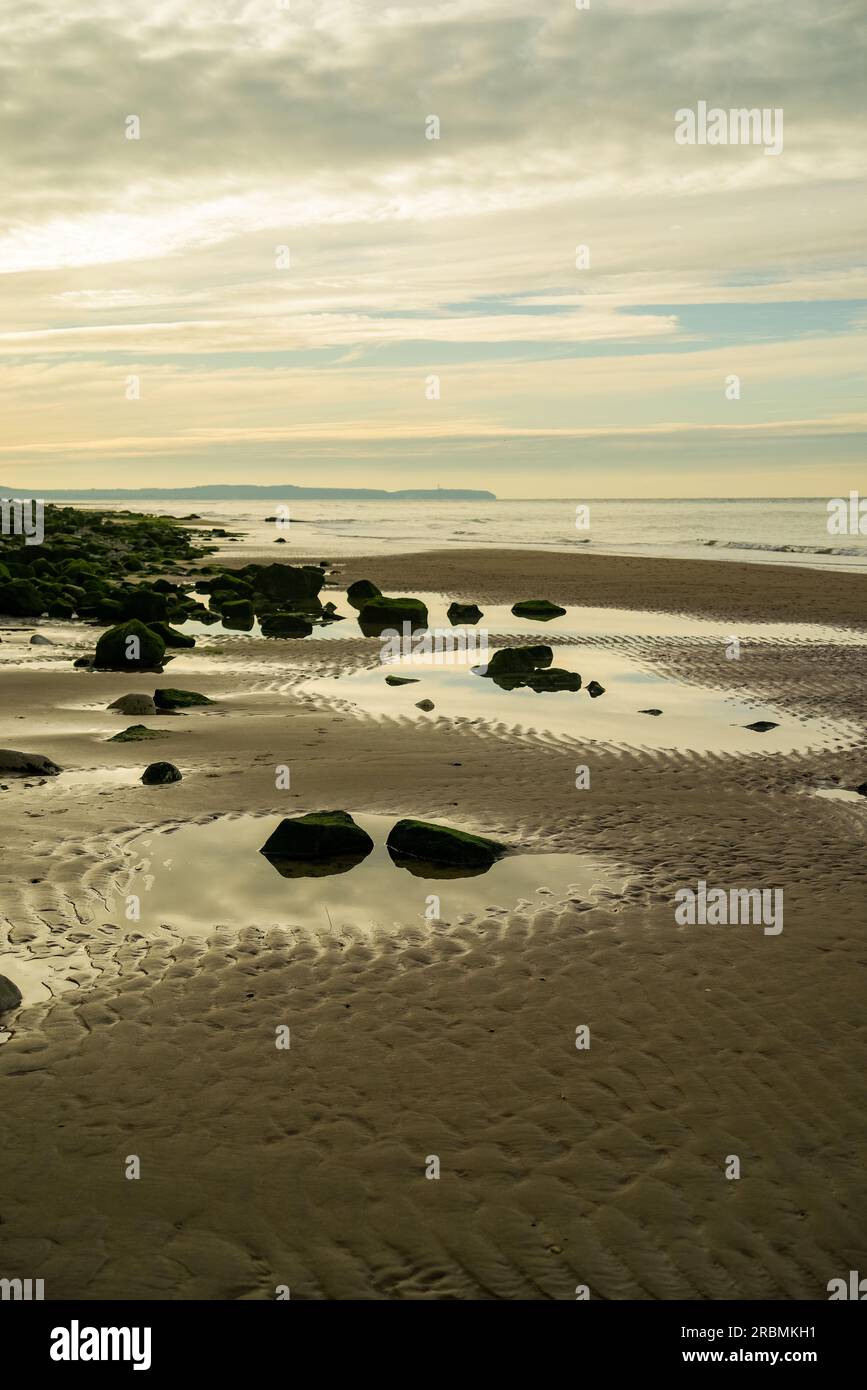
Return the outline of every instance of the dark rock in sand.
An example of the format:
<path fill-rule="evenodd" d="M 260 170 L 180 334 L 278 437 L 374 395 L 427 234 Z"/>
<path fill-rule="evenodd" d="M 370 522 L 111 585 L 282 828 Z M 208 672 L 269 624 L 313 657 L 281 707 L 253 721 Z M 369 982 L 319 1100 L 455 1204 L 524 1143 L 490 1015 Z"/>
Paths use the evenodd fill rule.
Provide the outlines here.
<path fill-rule="evenodd" d="M 101 670 L 161 670 L 165 652 L 165 642 L 159 635 L 140 621 L 136 619 L 114 627 L 103 633 L 97 644 L 94 662 L 95 668 Z M 137 646 L 132 643 L 136 638 Z"/>
<path fill-rule="evenodd" d="M 30 645 L 55 645 L 51 640 L 40 634 L 34 634 L 30 640 Z"/>
<path fill-rule="evenodd" d="M 139 693 L 129 693 L 109 704 L 108 709 L 113 710 L 125 715 L 151 716 L 156 714 L 156 706 L 153 698 L 147 694 Z"/>
<path fill-rule="evenodd" d="M 382 597 L 380 589 L 371 581 L 364 579 L 353 582 L 347 589 L 347 599 L 351 606 L 360 610 L 371 600 Z"/>
<path fill-rule="evenodd" d="M 780 726 L 776 723 L 771 721 L 760 720 L 743 727 L 758 732 L 765 732 Z"/>
<path fill-rule="evenodd" d="M 149 625 L 151 630 L 159 636 L 168 648 L 192 648 L 196 645 L 195 638 L 190 635 L 181 633 L 172 628 L 169 624 L 158 621 Z"/>
<path fill-rule="evenodd" d="M 17 986 L 5 976 L 0 975 L 0 1013 L 16 1008 L 22 1003 L 22 995 Z"/>
<path fill-rule="evenodd" d="M 862 796 L 867 797 L 867 780 L 856 787 L 854 789 L 856 793 Z"/>
<path fill-rule="evenodd" d="M 279 537 L 275 539 L 274 543 L 281 544 L 287 544 L 286 539 L 282 537 Z"/>
<path fill-rule="evenodd" d="M 428 627 L 428 615 L 426 605 L 420 600 L 409 597 L 387 597 L 381 596 L 367 601 L 361 609 L 358 616 L 359 624 L 365 636 L 377 636 L 388 630 L 394 630 L 401 632 L 404 624 L 408 624 L 412 632 Z"/>
<path fill-rule="evenodd" d="M 406 678 L 390 675 L 385 677 L 385 683 L 390 686 L 401 686 L 412 683 L 418 683 L 419 678 Z"/>
<path fill-rule="evenodd" d="M 133 725 L 111 737 L 108 741 L 125 743 L 165 737 L 169 734 L 167 730 L 160 730 L 150 729 L 142 725 Z"/>
<path fill-rule="evenodd" d="M 546 645 L 497 649 L 491 656 L 484 671 L 480 668 L 476 668 L 479 673 L 495 679 L 502 676 L 522 676 L 543 668 L 550 667 L 553 660 L 553 652 L 551 647 Z"/>
<path fill-rule="evenodd" d="M 240 599 L 224 604 L 221 610 L 223 627 L 250 632 L 254 624 L 255 618 L 253 605 L 251 601 L 246 599 Z"/>
<path fill-rule="evenodd" d="M 142 775 L 141 780 L 144 785 L 162 785 L 182 781 L 182 774 L 176 766 L 168 762 L 162 761 L 150 764 Z"/>
<path fill-rule="evenodd" d="M 157 688 L 154 693 L 154 702 L 157 708 L 168 710 L 189 708 L 194 706 L 209 705 L 216 703 L 211 699 L 197 692 L 174 688 Z"/>
<path fill-rule="evenodd" d="M 494 841 L 446 826 L 413 819 L 404 819 L 397 822 L 388 836 L 387 847 L 396 864 L 404 860 L 469 870 L 488 868 L 507 851 L 507 847 Z"/>
<path fill-rule="evenodd" d="M 637 711 L 639 713 L 651 716 L 659 716 L 663 713 L 661 709 L 650 708 L 644 709 Z"/>
<path fill-rule="evenodd" d="M 0 775 L 21 776 L 37 775 L 44 776 L 56 776 L 63 770 L 44 755 L 13 750 L 3 749 L 0 752 Z"/>
<path fill-rule="evenodd" d="M 426 698 L 416 703 L 416 707 L 426 712 L 434 709 L 435 707 L 434 702 Z"/>
<path fill-rule="evenodd" d="M 310 813 L 281 821 L 260 851 L 284 877 L 306 876 L 318 872 L 342 872 L 362 861 L 373 849 L 373 840 L 346 811 L 337 810 Z"/>
<path fill-rule="evenodd" d="M 565 614 L 567 610 L 545 599 L 535 599 L 518 602 L 512 606 L 511 612 L 516 616 L 547 621 Z"/>
<path fill-rule="evenodd" d="M 261 616 L 261 630 L 264 637 L 273 638 L 302 638 L 310 635 L 313 630 L 312 623 L 306 618 L 295 613 L 281 612 L 276 612 Z"/>
<path fill-rule="evenodd" d="M 473 625 L 479 622 L 483 615 L 483 611 L 475 604 L 464 604 L 457 602 L 452 602 L 447 610 L 447 617 L 452 625 Z"/>
<path fill-rule="evenodd" d="M 587 691 L 591 698 L 596 698 L 605 693 L 605 688 L 598 682 L 594 680 L 591 680 L 586 687 Z"/>

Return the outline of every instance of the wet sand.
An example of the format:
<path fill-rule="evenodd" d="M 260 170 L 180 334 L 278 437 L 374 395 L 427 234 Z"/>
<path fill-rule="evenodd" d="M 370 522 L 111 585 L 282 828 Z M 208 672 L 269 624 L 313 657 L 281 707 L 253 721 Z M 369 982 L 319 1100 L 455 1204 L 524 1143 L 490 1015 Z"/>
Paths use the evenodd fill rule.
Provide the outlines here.
<path fill-rule="evenodd" d="M 0 649 L 0 744 L 44 753 L 80 777 L 3 782 L 2 971 L 15 979 L 14 957 L 42 965 L 46 994 L 5 1020 L 13 1035 L 0 1049 L 4 1122 L 4 1273 L 45 1278 L 47 1298 L 271 1298 L 282 1284 L 297 1298 L 574 1298 L 578 1283 L 600 1298 L 825 1299 L 827 1281 L 864 1264 L 863 931 L 866 805 L 811 795 L 821 783 L 851 788 L 867 778 L 867 741 L 834 734 L 838 721 L 863 723 L 864 647 L 751 641 L 733 663 L 720 642 L 667 635 L 664 609 L 744 621 L 820 622 L 864 631 L 867 614 L 860 577 L 763 566 L 481 551 L 346 562 L 340 581 L 370 576 L 386 591 L 434 590 L 500 604 L 524 597 L 654 610 L 656 635 L 593 639 L 685 681 L 745 694 L 832 729 L 823 747 L 784 754 L 657 752 L 498 723 L 404 713 L 372 717 L 344 698 L 338 677 L 371 664 L 367 641 L 204 639 L 158 678 L 72 671 L 72 648 Z M 134 845 L 146 830 L 242 813 L 270 816 L 323 807 L 450 820 L 529 852 L 590 854 L 611 867 L 618 885 L 591 902 L 552 901 L 430 925 L 410 884 L 394 895 L 399 930 L 313 921 L 188 935 L 125 918 Z M 697 881 L 785 888 L 785 930 L 774 938 L 755 926 L 677 926 L 673 891 Z M 158 743 L 119 745 L 104 740 L 134 720 L 105 713 L 112 698 L 159 683 L 195 688 L 219 701 L 213 708 L 143 721 L 168 731 Z M 151 789 L 117 779 L 158 757 L 178 763 L 184 781 Z M 291 765 L 291 789 L 275 789 L 277 765 Z M 741 1180 L 725 1180 L 727 1156 L 740 1156 Z M 575 1050 L 576 1027 L 590 1026 L 590 1050 Z M 141 1158 L 141 1180 L 123 1177 L 131 1154 Z M 590 768 L 590 789 L 575 788 L 576 765 Z M 274 1047 L 279 1026 L 291 1027 L 291 1048 Z M 440 1181 L 424 1177 L 431 1154 L 440 1157 Z M 94 636 L 75 630 L 82 651 Z"/>

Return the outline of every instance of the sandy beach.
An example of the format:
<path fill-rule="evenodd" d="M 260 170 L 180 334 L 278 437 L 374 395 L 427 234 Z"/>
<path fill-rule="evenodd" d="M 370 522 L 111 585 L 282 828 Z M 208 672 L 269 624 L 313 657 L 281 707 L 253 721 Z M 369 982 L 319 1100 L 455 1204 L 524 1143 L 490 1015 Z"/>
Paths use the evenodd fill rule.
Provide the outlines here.
<path fill-rule="evenodd" d="M 420 709 L 400 691 L 393 715 L 345 693 L 343 681 L 377 668 L 377 643 L 359 635 L 277 641 L 212 629 L 162 677 L 73 669 L 72 659 L 93 648 L 93 628 L 21 621 L 0 633 L 0 745 L 43 753 L 65 770 L 57 778 L 4 778 L 0 972 L 33 988 L 23 1007 L 4 1017 L 4 1262 L 45 1279 L 48 1298 L 270 1299 L 284 1285 L 296 1299 L 571 1299 L 582 1284 L 598 1299 L 825 1299 L 827 1280 L 864 1262 L 863 921 L 867 800 L 851 793 L 867 776 L 862 703 L 867 647 L 863 577 L 800 568 L 486 550 L 345 560 L 324 591 L 345 612 L 345 584 L 368 577 L 388 593 L 432 592 L 497 605 L 540 594 L 569 608 L 570 631 L 555 640 L 587 676 L 616 661 L 712 701 L 731 696 L 777 709 L 788 752 L 761 741 L 689 747 L 689 723 L 660 735 L 666 716 L 645 720 L 656 746 L 633 739 L 551 727 L 543 695 L 514 722 L 473 703 L 464 717 Z M 238 908 L 200 933 L 126 914 L 128 899 L 172 872 L 172 829 L 260 816 L 264 835 L 276 817 L 336 806 L 360 815 L 440 820 L 502 841 L 522 854 L 589 856 L 599 881 L 579 894 L 540 893 L 431 921 L 411 875 L 395 882 L 386 922 L 301 912 L 273 921 L 237 921 Z M 698 881 L 785 889 L 785 929 L 773 937 L 755 925 L 678 925 L 673 892 Z M 146 746 L 105 741 L 131 721 L 105 709 L 117 696 L 167 683 L 201 691 L 214 705 L 144 721 L 163 734 Z M 631 634 L 582 629 L 582 606 L 644 613 Z M 171 759 L 184 778 L 173 786 L 141 786 L 140 771 L 154 757 Z M 729 627 L 743 642 L 738 661 L 725 656 Z M 525 637 L 516 630 L 491 634 L 495 649 Z M 274 786 L 278 766 L 291 766 L 291 787 Z M 730 1155 L 740 1158 L 740 1181 L 724 1175 Z M 291 1048 L 274 1046 L 279 1027 L 291 1028 Z M 141 1160 L 139 1181 L 124 1176 L 131 1155 Z M 619 696 L 615 678 L 592 712 Z M 431 1155 L 440 1159 L 439 1181 L 425 1178 Z M 576 788 L 576 767 L 589 768 L 590 787 Z M 55 645 L 28 645 L 37 630 Z"/>

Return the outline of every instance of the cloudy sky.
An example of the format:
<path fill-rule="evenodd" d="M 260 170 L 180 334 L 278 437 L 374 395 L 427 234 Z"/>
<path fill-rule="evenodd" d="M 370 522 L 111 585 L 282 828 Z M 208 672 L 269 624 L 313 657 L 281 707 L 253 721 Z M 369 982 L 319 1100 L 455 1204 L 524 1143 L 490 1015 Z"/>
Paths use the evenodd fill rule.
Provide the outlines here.
<path fill-rule="evenodd" d="M 31 0 L 0 19 L 0 292 L 0 484 L 28 489 L 221 482 L 488 487 L 502 496 L 836 495 L 865 482 L 867 299 L 864 133 L 866 6 L 859 0 L 592 0 L 580 11 L 573 0 L 155 0 L 139 7 L 126 0 Z M 698 105 L 783 109 L 784 151 L 676 143 L 674 112 Z M 590 265 L 576 266 L 576 247 L 587 246 Z"/>

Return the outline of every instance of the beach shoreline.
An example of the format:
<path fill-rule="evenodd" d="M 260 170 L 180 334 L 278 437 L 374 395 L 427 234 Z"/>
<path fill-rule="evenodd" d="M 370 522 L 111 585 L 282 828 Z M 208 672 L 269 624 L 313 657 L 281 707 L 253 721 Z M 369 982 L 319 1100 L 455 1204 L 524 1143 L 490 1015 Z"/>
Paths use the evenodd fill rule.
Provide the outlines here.
<path fill-rule="evenodd" d="M 75 627 L 74 646 L 18 650 L 3 632 L 2 743 L 39 748 L 70 774 L 5 787 L 3 972 L 26 957 L 57 968 L 56 989 L 15 1016 L 0 1055 L 7 1120 L 5 1236 L 8 1260 L 46 1279 L 47 1298 L 272 1298 L 282 1284 L 297 1298 L 573 1298 L 578 1283 L 600 1298 L 824 1298 L 827 1279 L 858 1264 L 863 1120 L 860 1061 L 864 806 L 811 795 L 821 783 L 847 788 L 865 779 L 867 744 L 832 732 L 859 717 L 867 647 L 841 639 L 865 627 L 859 577 L 763 566 L 506 552 L 435 552 L 341 560 L 335 584 L 368 577 L 387 592 L 428 589 L 484 603 L 543 596 L 576 607 L 623 607 L 656 615 L 646 637 L 595 636 L 596 651 L 630 654 L 656 670 L 727 691 L 736 684 L 832 731 L 824 743 L 787 754 L 667 751 L 547 734 L 545 728 L 413 713 L 373 718 L 341 695 L 341 677 L 376 663 L 377 642 L 356 636 L 279 642 L 217 632 L 180 657 L 169 678 L 71 669 L 100 629 Z M 172 856 L 171 827 L 249 815 L 272 818 L 328 806 L 395 817 L 421 815 L 501 838 L 513 851 L 589 854 L 617 878 L 619 889 L 583 902 L 542 898 L 432 925 L 408 882 L 394 898 L 395 929 L 294 919 L 288 889 L 286 921 L 188 937 L 166 925 L 153 933 L 124 918 L 135 843 L 155 836 L 147 877 Z M 786 887 L 786 930 L 774 938 L 753 927 L 680 927 L 673 917 L 674 888 L 701 880 Z M 144 746 L 105 741 L 130 720 L 104 712 L 117 695 L 166 683 L 198 689 L 217 703 L 177 719 L 148 719 L 165 736 Z M 720 640 L 667 633 L 666 612 L 752 623 L 838 624 L 842 645 L 753 636 L 733 663 Z M 151 757 L 170 757 L 185 774 L 174 787 L 141 787 L 136 773 Z M 726 1182 L 726 1155 L 739 1154 L 750 1182 Z M 124 1179 L 128 1155 L 141 1157 L 142 1181 Z M 291 1026 L 292 1049 L 275 1050 L 275 1028 Z M 291 764 L 291 789 L 277 790 L 274 770 Z M 431 1153 L 443 1163 L 438 1184 L 424 1178 Z M 590 1051 L 575 1051 L 578 1026 L 590 1026 Z M 576 788 L 576 766 L 590 768 L 590 789 Z M 136 781 L 99 780 L 115 768 Z"/>

